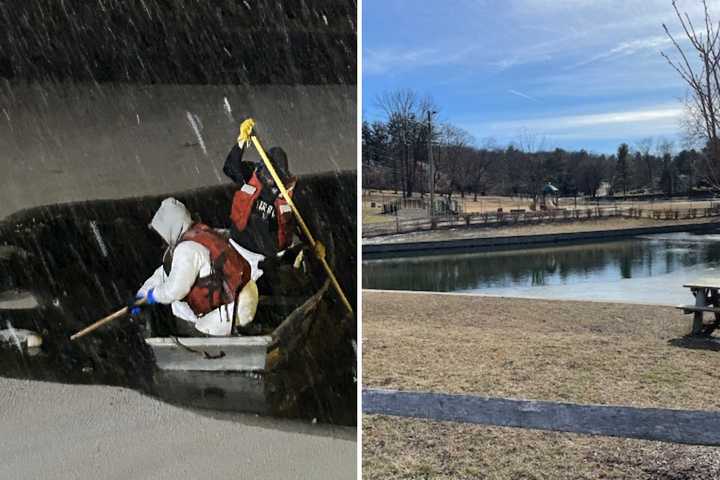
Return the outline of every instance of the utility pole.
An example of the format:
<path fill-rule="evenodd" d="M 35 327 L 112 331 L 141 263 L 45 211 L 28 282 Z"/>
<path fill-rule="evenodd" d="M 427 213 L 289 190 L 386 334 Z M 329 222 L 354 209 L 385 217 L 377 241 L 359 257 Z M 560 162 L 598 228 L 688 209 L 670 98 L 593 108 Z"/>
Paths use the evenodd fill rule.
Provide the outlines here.
<path fill-rule="evenodd" d="M 434 213 L 434 189 L 435 185 L 434 180 L 435 169 L 433 157 L 432 146 L 432 115 L 437 112 L 429 110 L 427 113 L 428 117 L 428 153 L 429 169 L 430 173 L 429 178 L 429 185 L 430 203 L 429 214 L 431 220 Z"/>

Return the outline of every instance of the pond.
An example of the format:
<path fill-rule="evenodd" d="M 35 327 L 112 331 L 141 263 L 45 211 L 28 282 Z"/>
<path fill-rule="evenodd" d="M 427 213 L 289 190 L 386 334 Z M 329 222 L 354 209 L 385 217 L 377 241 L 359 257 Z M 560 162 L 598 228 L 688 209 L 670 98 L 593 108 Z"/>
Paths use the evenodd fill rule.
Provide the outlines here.
<path fill-rule="evenodd" d="M 362 282 L 365 289 L 405 290 L 466 293 L 533 298 L 586 300 L 673 305 L 691 302 L 692 297 L 682 284 L 701 279 L 720 282 L 720 234 L 703 234 L 678 233 L 642 236 L 616 241 L 542 248 L 474 253 L 430 254 L 419 256 L 363 260 Z"/>

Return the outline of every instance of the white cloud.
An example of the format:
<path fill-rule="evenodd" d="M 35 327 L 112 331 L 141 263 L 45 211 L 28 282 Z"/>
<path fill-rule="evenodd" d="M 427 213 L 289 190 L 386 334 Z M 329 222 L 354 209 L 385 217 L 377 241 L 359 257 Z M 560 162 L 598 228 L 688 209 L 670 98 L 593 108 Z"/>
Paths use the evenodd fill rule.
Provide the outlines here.
<path fill-rule="evenodd" d="M 623 56 L 630 56 L 644 50 L 655 50 L 672 43 L 667 36 L 651 36 L 645 38 L 629 41 L 622 42 L 610 49 L 599 53 L 585 60 L 576 63 L 566 68 L 571 68 L 580 67 L 600 61 Z"/>
<path fill-rule="evenodd" d="M 680 133 L 679 121 L 684 113 L 683 109 L 673 105 L 662 105 L 640 110 L 616 111 L 599 113 L 544 117 L 480 123 L 462 125 L 477 136 L 496 136 L 502 138 L 511 138 L 521 131 L 527 131 L 550 138 L 622 138 L 628 136 L 652 136 L 674 134 Z"/>
<path fill-rule="evenodd" d="M 400 71 L 411 70 L 417 68 L 453 64 L 457 63 L 477 47 L 467 45 L 465 48 L 442 51 L 436 48 L 421 47 L 413 49 L 383 48 L 379 49 L 365 48 L 363 54 L 363 73 L 370 75 L 384 74 L 393 70 Z"/>
<path fill-rule="evenodd" d="M 423 66 L 427 65 L 428 59 L 432 59 L 436 52 L 434 49 L 421 48 L 413 50 L 402 50 L 386 48 L 384 49 L 365 49 L 363 53 L 363 72 L 367 74 L 381 74 L 386 72 L 391 69 Z"/>
<path fill-rule="evenodd" d="M 596 114 L 576 115 L 534 119 L 522 121 L 525 125 L 555 130 L 567 128 L 589 127 L 610 124 L 623 124 L 644 122 L 660 120 L 660 119 L 679 118 L 683 112 L 682 108 L 667 106 L 652 109 L 629 111 L 609 112 Z M 510 124 L 517 124 L 519 121 L 514 121 Z"/>

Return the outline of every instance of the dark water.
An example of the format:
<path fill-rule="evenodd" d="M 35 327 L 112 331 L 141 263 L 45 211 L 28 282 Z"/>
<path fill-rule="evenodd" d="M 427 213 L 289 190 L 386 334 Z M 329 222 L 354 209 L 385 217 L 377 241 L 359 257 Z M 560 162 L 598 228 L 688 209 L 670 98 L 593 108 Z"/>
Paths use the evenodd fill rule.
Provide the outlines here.
<path fill-rule="evenodd" d="M 291 334 L 278 341 L 282 357 L 260 377 L 242 372 L 167 373 L 156 368 L 154 356 L 144 339 L 148 335 L 165 337 L 179 333 L 169 308 L 159 305 L 146 309 L 137 321 L 121 318 L 74 342 L 68 336 L 123 305 L 161 260 L 162 247 L 147 226 L 163 195 L 114 200 L 101 200 L 39 207 L 15 213 L 0 223 L 0 329 L 29 329 L 43 336 L 43 347 L 32 352 L 11 343 L 0 344 L 0 376 L 67 383 L 100 384 L 129 387 L 179 405 L 315 419 L 325 423 L 354 424 L 356 415 L 355 352 L 353 348 L 355 318 L 343 319 L 344 309 L 330 294 L 319 306 L 301 340 Z M 328 257 L 351 302 L 355 303 L 355 197 L 355 176 L 351 174 L 326 174 L 300 177 L 297 204 L 327 249 Z M 172 194 L 194 213 L 214 227 L 226 228 L 231 186 L 219 186 Z M 297 304 L 280 305 L 270 302 L 259 307 L 255 323 L 262 334 L 271 334 Z M 303 299 L 319 289 L 326 276 L 319 265 L 309 263 L 308 285 L 293 284 L 295 294 Z M 280 291 L 290 291 L 282 275 L 273 286 Z"/>
<path fill-rule="evenodd" d="M 687 303 L 691 298 L 682 284 L 700 279 L 720 282 L 720 235 L 697 235 L 680 233 L 639 237 L 620 241 L 511 251 L 424 256 L 369 260 L 363 262 L 363 288 L 375 289 L 478 293 L 508 296 L 670 304 Z"/>

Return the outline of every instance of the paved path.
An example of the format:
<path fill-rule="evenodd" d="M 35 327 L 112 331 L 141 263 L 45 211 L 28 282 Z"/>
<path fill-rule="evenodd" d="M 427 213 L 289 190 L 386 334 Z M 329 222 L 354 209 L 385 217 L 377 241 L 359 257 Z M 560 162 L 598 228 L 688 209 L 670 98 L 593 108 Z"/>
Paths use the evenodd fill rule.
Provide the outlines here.
<path fill-rule="evenodd" d="M 579 404 L 483 397 L 468 395 L 454 395 L 424 392 L 410 392 L 368 389 L 363 391 L 363 412 L 367 414 L 379 414 L 490 425 L 515 427 L 642 439 L 689 444 L 720 446 L 720 412 L 712 412 Z"/>
<path fill-rule="evenodd" d="M 246 479 L 302 479 L 315 478 L 356 479 L 356 428 L 335 427 L 237 414 L 224 414 L 179 408 L 128 389 L 104 386 L 72 385 L 0 378 L 0 478 L 75 479 L 93 478 L 120 479 L 132 478 L 155 479 L 201 478 L 206 480 L 223 478 Z"/>

